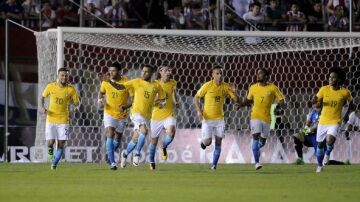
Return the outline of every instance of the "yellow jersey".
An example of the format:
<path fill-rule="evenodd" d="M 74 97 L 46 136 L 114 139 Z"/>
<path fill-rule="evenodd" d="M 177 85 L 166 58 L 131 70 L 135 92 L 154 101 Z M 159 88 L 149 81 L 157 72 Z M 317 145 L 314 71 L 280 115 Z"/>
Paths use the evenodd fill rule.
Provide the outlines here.
<path fill-rule="evenodd" d="M 105 94 L 106 98 L 105 109 L 105 113 L 117 119 L 122 119 L 126 118 L 128 113 L 126 111 L 124 112 L 120 112 L 119 106 L 122 105 L 126 105 L 128 101 L 129 96 L 129 92 L 126 89 L 122 90 L 118 90 L 113 87 L 109 82 L 103 81 L 100 88 L 100 92 Z M 122 84 L 130 80 L 126 76 L 122 76 L 116 83 Z"/>
<path fill-rule="evenodd" d="M 284 99 L 284 97 L 280 91 L 277 86 L 272 83 L 268 83 L 268 84 L 264 86 L 260 85 L 260 83 L 256 83 L 252 85 L 251 85 L 248 92 L 247 99 L 253 101 L 253 105 L 251 111 L 251 119 L 256 119 L 270 124 L 271 120 L 271 111 L 270 113 L 271 106 L 275 99 L 276 98 L 278 102 Z"/>
<path fill-rule="evenodd" d="M 345 88 L 341 87 L 339 90 L 335 90 L 329 85 L 320 88 L 319 92 L 316 95 L 318 99 L 322 99 L 323 106 L 322 109 L 319 121 L 319 124 L 325 125 L 329 125 L 340 124 L 341 122 L 341 112 L 343 107 L 346 103 L 348 101 L 349 103 L 353 99 L 349 90 Z"/>
<path fill-rule="evenodd" d="M 162 108 L 157 107 L 159 106 L 154 106 L 152 114 L 152 119 L 159 121 L 163 120 L 171 116 L 174 116 L 175 114 L 174 102 L 173 98 L 176 87 L 176 83 L 177 84 L 175 80 L 169 80 L 169 81 L 165 83 L 161 81 L 155 80 L 162 88 L 165 94 L 165 98 L 166 102 L 165 106 Z"/>
<path fill-rule="evenodd" d="M 136 78 L 138 79 L 133 79 L 123 84 L 125 87 L 129 92 L 133 92 L 134 96 L 133 102 L 131 110 L 131 114 L 135 114 L 138 113 L 145 117 L 146 119 L 150 120 L 154 103 L 155 98 L 158 97 L 158 99 L 165 99 L 164 92 L 159 83 L 154 81 L 150 81 L 150 82 L 144 80 L 140 78 Z"/>
<path fill-rule="evenodd" d="M 68 109 L 70 101 L 71 101 L 75 104 L 79 104 L 79 98 L 75 89 L 72 85 L 69 85 L 69 84 L 64 87 L 60 87 L 58 83 L 57 82 L 53 82 L 48 84 L 42 94 L 42 97 L 46 98 L 46 97 L 50 96 L 49 104 L 48 108 L 47 119 L 46 121 L 50 123 L 63 124 L 68 124 L 69 122 L 69 109 Z"/>
<path fill-rule="evenodd" d="M 203 115 L 203 119 L 206 120 L 220 120 L 224 119 L 223 104 L 224 106 L 225 98 L 229 96 L 234 100 L 237 101 L 237 98 L 235 94 L 228 83 L 222 82 L 218 85 L 213 81 L 213 80 L 208 82 L 203 85 L 202 86 L 196 94 L 195 96 L 199 98 L 203 98 L 204 97 Z"/>

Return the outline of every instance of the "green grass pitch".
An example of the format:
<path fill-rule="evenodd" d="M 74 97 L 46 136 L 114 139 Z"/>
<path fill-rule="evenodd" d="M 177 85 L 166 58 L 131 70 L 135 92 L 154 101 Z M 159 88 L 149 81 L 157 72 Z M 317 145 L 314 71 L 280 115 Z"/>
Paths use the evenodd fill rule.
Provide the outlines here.
<path fill-rule="evenodd" d="M 209 165 L 203 164 L 159 164 L 156 171 L 150 171 L 148 164 L 143 164 L 138 167 L 128 166 L 124 169 L 120 169 L 112 172 L 106 164 L 79 164 L 61 163 L 56 171 L 50 170 L 50 164 L 8 164 L 0 163 L 0 202 L 7 202 L 108 202 L 124 201 L 129 202 L 135 201 L 158 202 L 186 202 L 190 201 L 201 202 L 223 201 L 236 202 L 255 202 L 302 201 L 309 202 L 313 201 L 344 202 L 360 201 L 360 165 L 340 166 L 326 166 L 323 173 L 315 173 L 316 165 L 306 165 L 265 164 L 262 170 L 255 171 L 253 165 L 233 164 L 228 165 L 220 164 L 216 172 L 209 170 Z"/>

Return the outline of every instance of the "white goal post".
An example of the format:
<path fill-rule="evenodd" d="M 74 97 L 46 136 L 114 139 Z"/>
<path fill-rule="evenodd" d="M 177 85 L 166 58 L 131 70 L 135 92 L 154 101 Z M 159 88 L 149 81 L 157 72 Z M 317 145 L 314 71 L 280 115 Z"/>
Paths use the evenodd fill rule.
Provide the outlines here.
<path fill-rule="evenodd" d="M 302 126 L 309 111 L 307 102 L 320 86 L 327 84 L 327 76 L 329 68 L 336 66 L 346 69 L 348 79 L 347 86 L 353 93 L 354 98 L 359 96 L 360 46 L 360 33 L 322 32 L 276 32 L 256 31 L 252 32 L 236 31 L 165 30 L 57 27 L 59 28 L 36 33 L 39 69 L 39 94 L 43 90 L 46 84 L 56 79 L 56 70 L 61 67 L 66 67 L 70 69 L 70 81 L 79 91 L 82 102 L 81 111 L 71 115 L 71 136 L 67 144 L 75 155 L 71 159 L 76 159 L 81 162 L 89 161 L 98 162 L 103 160 L 105 151 L 103 145 L 104 133 L 102 123 L 102 112 L 97 109 L 96 102 L 100 84 L 97 74 L 106 72 L 109 65 L 114 62 L 119 62 L 123 67 L 123 73 L 130 78 L 139 77 L 142 64 L 152 64 L 157 66 L 166 63 L 173 67 L 174 79 L 178 81 L 177 87 L 181 103 L 177 111 L 177 119 L 180 137 L 182 130 L 191 130 L 198 131 L 201 123 L 196 119 L 196 115 L 192 102 L 192 98 L 202 83 L 210 79 L 210 70 L 213 65 L 221 65 L 224 70 L 224 81 L 237 84 L 239 96 L 244 99 L 249 85 L 255 81 L 255 70 L 259 67 L 265 67 L 271 70 L 271 81 L 278 85 L 285 96 L 288 104 L 281 124 L 276 124 L 277 128 L 272 134 L 282 145 L 288 159 L 292 159 L 295 154 L 291 137 L 296 130 Z M 249 131 L 249 108 L 237 111 L 227 102 L 225 106 L 226 133 L 232 134 L 239 138 L 246 138 Z M 45 145 L 45 116 L 38 114 L 37 124 L 36 145 L 40 147 Z M 335 156 L 341 158 L 348 152 L 341 142 L 337 149 L 340 153 Z M 123 141 L 128 142 L 131 129 L 127 129 Z"/>

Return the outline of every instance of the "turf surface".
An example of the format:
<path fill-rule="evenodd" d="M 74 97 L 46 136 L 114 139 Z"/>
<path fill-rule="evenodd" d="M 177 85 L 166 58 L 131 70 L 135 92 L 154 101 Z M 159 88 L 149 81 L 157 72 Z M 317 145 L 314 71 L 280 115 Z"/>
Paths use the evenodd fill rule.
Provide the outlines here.
<path fill-rule="evenodd" d="M 113 171 L 109 170 L 108 165 L 102 164 L 79 164 L 61 163 L 56 171 L 50 170 L 50 164 L 8 164 L 0 163 L 0 202 L 37 202 L 41 201 L 52 202 L 79 202 L 106 201 L 113 202 L 120 201 L 173 202 L 179 201 L 183 202 L 192 201 L 200 202 L 225 201 L 259 201 L 263 202 L 282 201 L 306 201 L 347 202 L 360 200 L 360 165 L 340 166 L 326 166 L 323 173 L 315 173 L 316 165 L 301 165 L 265 164 L 262 170 L 255 171 L 253 165 L 241 165 L 237 164 L 225 165 L 220 165 L 216 172 L 209 170 L 209 165 L 201 164 L 163 164 L 157 165 L 157 171 L 150 171 L 148 165 L 143 164 L 139 167 L 128 166 L 124 169 Z"/>

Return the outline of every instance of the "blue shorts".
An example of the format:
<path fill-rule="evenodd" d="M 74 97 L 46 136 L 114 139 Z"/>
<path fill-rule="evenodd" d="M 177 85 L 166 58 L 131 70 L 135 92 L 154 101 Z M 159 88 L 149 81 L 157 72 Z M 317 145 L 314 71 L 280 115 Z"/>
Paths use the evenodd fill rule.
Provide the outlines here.
<path fill-rule="evenodd" d="M 312 134 L 305 135 L 304 138 L 304 145 L 308 147 L 314 147 L 316 151 L 317 146 L 316 137 L 316 133 L 310 133 Z"/>
<path fill-rule="evenodd" d="M 313 147 L 314 149 L 314 154 L 316 154 L 317 147 L 316 134 L 317 133 L 311 133 L 313 134 L 309 134 L 305 136 L 304 137 L 304 145 L 308 147 Z"/>

